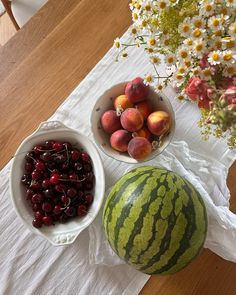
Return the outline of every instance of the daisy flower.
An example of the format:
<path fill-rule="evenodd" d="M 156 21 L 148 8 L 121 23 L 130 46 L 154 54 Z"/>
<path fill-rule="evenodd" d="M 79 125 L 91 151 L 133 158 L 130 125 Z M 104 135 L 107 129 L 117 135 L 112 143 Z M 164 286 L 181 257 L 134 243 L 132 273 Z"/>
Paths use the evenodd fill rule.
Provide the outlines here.
<path fill-rule="evenodd" d="M 191 32 L 191 25 L 189 21 L 185 21 L 181 23 L 180 23 L 178 28 L 178 32 L 184 37 L 186 37 L 190 36 Z"/>
<path fill-rule="evenodd" d="M 188 49 L 184 47 L 180 47 L 177 53 L 178 56 L 182 59 L 190 58 L 189 57 L 189 53 Z"/>
<path fill-rule="evenodd" d="M 156 92 L 160 92 L 164 89 L 164 85 L 161 83 L 157 83 L 159 84 L 156 84 L 154 88 L 155 88 Z"/>
<path fill-rule="evenodd" d="M 216 31 L 220 29 L 221 29 L 222 24 L 221 23 L 221 19 L 215 16 L 213 16 L 209 18 L 208 21 L 208 26 L 212 31 Z"/>
<path fill-rule="evenodd" d="M 186 73 L 186 67 L 183 65 L 179 65 L 178 69 L 177 67 L 177 72 L 182 75 Z"/>
<path fill-rule="evenodd" d="M 176 85 L 179 86 L 184 82 L 185 76 L 184 74 L 180 74 L 179 72 L 175 72 L 175 74 L 173 76 L 174 82 L 176 82 Z"/>
<path fill-rule="evenodd" d="M 149 85 L 149 84 L 153 83 L 154 79 L 153 75 L 151 74 L 147 74 L 144 78 L 144 83 L 145 85 Z"/>
<path fill-rule="evenodd" d="M 225 50 L 224 52 L 223 50 L 222 56 L 222 60 L 224 64 L 228 64 L 229 65 L 233 63 L 235 63 L 235 57 L 232 52 L 231 50 Z"/>
<path fill-rule="evenodd" d="M 192 39 L 191 37 L 186 39 L 183 41 L 184 44 L 190 47 L 192 47 L 194 43 L 193 37 Z"/>
<path fill-rule="evenodd" d="M 229 7 L 235 7 L 236 5 L 236 0 L 225 0 L 226 6 Z"/>
<path fill-rule="evenodd" d="M 160 10 L 162 10 L 166 8 L 169 3 L 169 1 L 167 0 L 161 0 L 159 1 L 158 1 L 157 5 Z"/>
<path fill-rule="evenodd" d="M 235 22 L 231 24 L 229 28 L 229 32 L 230 36 L 234 36 L 232 37 L 236 36 L 236 22 Z"/>
<path fill-rule="evenodd" d="M 212 79 L 213 72 L 212 68 L 208 67 L 206 68 L 201 70 L 199 74 L 200 76 L 200 78 L 204 79 L 202 80 L 208 81 Z"/>
<path fill-rule="evenodd" d="M 200 67 L 196 67 L 191 70 L 193 76 L 199 76 L 201 71 L 201 68 Z"/>
<path fill-rule="evenodd" d="M 222 49 L 222 38 L 220 37 L 216 37 L 212 39 L 211 38 L 210 46 L 212 50 L 217 49 L 219 50 Z"/>
<path fill-rule="evenodd" d="M 183 63 L 185 67 L 190 68 L 191 64 L 192 64 L 191 59 L 187 59 L 183 60 Z"/>
<path fill-rule="evenodd" d="M 175 55 L 171 54 L 167 55 L 165 58 L 165 62 L 167 66 L 171 66 L 175 64 L 176 63 L 176 59 Z"/>
<path fill-rule="evenodd" d="M 206 46 L 205 40 L 204 42 L 203 39 L 198 39 L 200 40 L 197 40 L 194 42 L 193 49 L 195 55 L 198 56 L 202 56 L 203 52 L 204 53 Z"/>
<path fill-rule="evenodd" d="M 203 37 L 205 34 L 206 30 L 200 29 L 199 28 L 195 28 L 192 32 L 192 37 L 195 38 L 203 38 Z"/>
<path fill-rule="evenodd" d="M 130 30 L 131 35 L 132 37 L 136 37 L 138 35 L 138 31 L 139 31 L 137 27 L 136 26 L 132 26 Z"/>
<path fill-rule="evenodd" d="M 164 46 L 169 46 L 170 42 L 170 38 L 168 34 L 167 35 L 163 35 L 161 38 L 161 42 L 162 42 Z"/>
<path fill-rule="evenodd" d="M 147 42 L 149 46 L 155 46 L 157 43 L 157 41 L 154 36 L 151 36 L 148 40 Z"/>
<path fill-rule="evenodd" d="M 236 66 L 234 65 L 226 65 L 228 66 L 224 67 L 223 74 L 224 77 L 233 77 L 236 73 Z"/>
<path fill-rule="evenodd" d="M 230 49 L 232 50 L 236 48 L 236 40 L 234 38 L 230 37 L 226 37 L 222 38 L 222 41 L 223 49 Z"/>
<path fill-rule="evenodd" d="M 114 40 L 114 44 L 115 48 L 120 49 L 121 47 L 121 43 L 119 38 L 117 38 Z"/>
<path fill-rule="evenodd" d="M 209 63 L 213 65 L 220 64 L 222 61 L 222 52 L 219 50 L 215 51 L 213 51 L 209 54 L 208 61 Z"/>
<path fill-rule="evenodd" d="M 214 14 L 216 6 L 217 5 L 213 2 L 215 1 L 202 1 L 200 8 L 200 14 L 205 17 L 208 17 Z"/>
<path fill-rule="evenodd" d="M 183 91 L 175 97 L 177 98 L 177 99 L 181 101 L 188 99 L 188 98 L 184 91 Z"/>
<path fill-rule="evenodd" d="M 160 65 L 161 61 L 161 59 L 157 56 L 152 56 L 150 57 L 150 61 L 152 64 L 159 65 Z"/>
<path fill-rule="evenodd" d="M 202 17 L 198 16 L 194 16 L 191 20 L 191 22 L 195 28 L 205 28 L 206 23 L 205 22 L 205 21 Z"/>

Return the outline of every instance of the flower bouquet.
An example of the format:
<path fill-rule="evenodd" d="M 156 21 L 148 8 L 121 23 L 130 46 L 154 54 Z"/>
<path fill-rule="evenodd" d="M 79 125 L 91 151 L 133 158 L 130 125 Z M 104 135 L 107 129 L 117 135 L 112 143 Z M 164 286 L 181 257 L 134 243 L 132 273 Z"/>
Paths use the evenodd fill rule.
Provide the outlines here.
<path fill-rule="evenodd" d="M 227 138 L 229 148 L 236 148 L 236 31 L 236 0 L 218 0 L 214 1 L 208 0 L 195 1 L 191 0 L 134 0 L 129 4 L 132 14 L 133 24 L 130 29 L 131 42 L 123 42 L 117 37 L 113 43 L 117 51 L 116 60 L 127 57 L 129 48 L 136 46 L 143 48 L 148 55 L 153 67 L 153 73 L 148 73 L 144 78 L 144 83 L 153 85 L 156 91 L 161 91 L 170 83 L 179 89 L 177 98 L 181 100 L 190 100 L 197 104 L 201 112 L 201 118 L 199 122 L 203 139 L 207 140 L 210 135 Z M 163 55 L 169 74 L 164 76 L 158 72 L 158 65 L 161 61 Z"/>

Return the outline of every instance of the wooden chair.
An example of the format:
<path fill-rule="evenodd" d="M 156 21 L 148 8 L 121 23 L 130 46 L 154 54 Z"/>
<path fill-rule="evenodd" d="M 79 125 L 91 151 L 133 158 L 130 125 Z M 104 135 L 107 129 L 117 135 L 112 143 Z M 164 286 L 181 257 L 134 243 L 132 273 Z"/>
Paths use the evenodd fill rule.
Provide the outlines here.
<path fill-rule="evenodd" d="M 17 30 L 18 30 L 48 1 L 46 0 L 0 0 L 3 4 L 10 18 L 16 29 Z"/>

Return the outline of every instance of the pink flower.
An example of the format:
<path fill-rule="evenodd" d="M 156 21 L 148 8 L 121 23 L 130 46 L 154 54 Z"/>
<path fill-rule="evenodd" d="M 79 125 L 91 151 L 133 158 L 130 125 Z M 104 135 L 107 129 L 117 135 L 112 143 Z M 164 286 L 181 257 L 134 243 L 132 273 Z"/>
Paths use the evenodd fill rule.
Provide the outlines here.
<path fill-rule="evenodd" d="M 206 81 L 203 80 L 198 77 L 194 77 L 189 80 L 188 84 L 185 89 L 185 93 L 189 96 L 189 98 L 195 101 L 198 101 L 198 106 L 201 108 L 209 109 L 211 102 L 211 98 L 214 94 L 214 89 L 210 87 L 209 86 Z"/>
<path fill-rule="evenodd" d="M 236 86 L 232 86 L 228 88 L 227 88 L 224 94 L 223 95 L 225 100 L 230 104 L 236 104 Z"/>
<path fill-rule="evenodd" d="M 210 65 L 208 61 L 208 53 L 205 53 L 202 58 L 199 62 L 199 67 L 200 65 L 201 69 L 206 69 L 204 68 L 210 67 Z"/>

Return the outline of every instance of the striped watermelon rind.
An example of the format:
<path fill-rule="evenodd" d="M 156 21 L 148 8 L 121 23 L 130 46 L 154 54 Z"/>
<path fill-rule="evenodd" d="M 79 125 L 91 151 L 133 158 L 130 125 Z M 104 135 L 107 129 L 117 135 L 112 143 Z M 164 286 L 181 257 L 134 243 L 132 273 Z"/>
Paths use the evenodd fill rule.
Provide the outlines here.
<path fill-rule="evenodd" d="M 152 166 L 143 166 L 134 169 L 127 173 L 115 184 L 106 201 L 103 213 L 103 224 L 105 235 L 112 248 L 119 256 L 137 269 L 148 274 L 169 274 L 174 273 L 180 270 L 190 263 L 199 253 L 203 246 L 205 240 L 207 229 L 207 215 L 203 200 L 197 190 L 188 181 L 176 174 L 163 168 L 159 168 Z"/>

